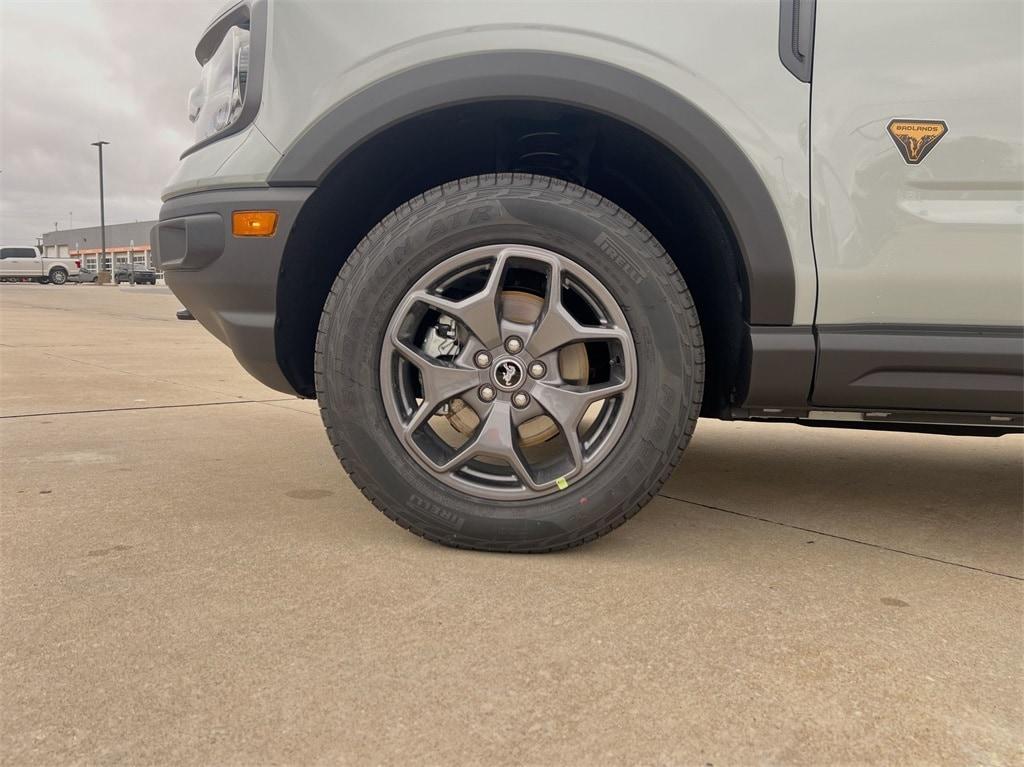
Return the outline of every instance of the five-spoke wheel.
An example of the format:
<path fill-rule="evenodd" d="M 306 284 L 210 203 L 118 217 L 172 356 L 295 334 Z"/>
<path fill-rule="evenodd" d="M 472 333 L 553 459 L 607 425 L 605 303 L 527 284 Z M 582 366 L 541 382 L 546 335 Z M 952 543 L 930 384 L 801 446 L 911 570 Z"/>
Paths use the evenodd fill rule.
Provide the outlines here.
<path fill-rule="evenodd" d="M 505 244 L 475 248 L 449 258 L 420 278 L 397 308 L 386 333 L 381 356 L 382 393 L 391 426 L 414 458 L 444 482 L 478 497 L 497 499 L 521 498 L 557 491 L 589 473 L 617 442 L 632 410 L 637 375 L 634 343 L 622 311 L 605 287 L 584 267 L 553 251 L 529 246 Z"/>

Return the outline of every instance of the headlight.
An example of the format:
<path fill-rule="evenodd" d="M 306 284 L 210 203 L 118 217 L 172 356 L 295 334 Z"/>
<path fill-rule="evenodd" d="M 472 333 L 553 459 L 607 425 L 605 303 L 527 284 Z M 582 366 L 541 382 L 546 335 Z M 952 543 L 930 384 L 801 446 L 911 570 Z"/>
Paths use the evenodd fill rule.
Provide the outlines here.
<path fill-rule="evenodd" d="M 218 48 L 202 67 L 199 84 L 190 92 L 188 102 L 189 119 L 195 124 L 195 142 L 200 142 L 230 126 L 240 115 L 245 100 L 249 66 L 250 31 L 233 25 L 227 31 Z"/>

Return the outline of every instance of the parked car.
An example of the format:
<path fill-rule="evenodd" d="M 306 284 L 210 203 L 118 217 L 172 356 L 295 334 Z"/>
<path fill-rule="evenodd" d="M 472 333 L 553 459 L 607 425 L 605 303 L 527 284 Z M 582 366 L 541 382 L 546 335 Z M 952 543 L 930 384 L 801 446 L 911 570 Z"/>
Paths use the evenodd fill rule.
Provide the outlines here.
<path fill-rule="evenodd" d="M 98 281 L 98 273 L 87 268 L 83 267 L 76 276 L 73 281 L 80 284 L 87 283 L 94 283 Z"/>
<path fill-rule="evenodd" d="M 157 274 L 155 270 L 137 266 L 133 269 L 129 267 L 119 267 L 115 275 L 115 283 L 119 285 L 123 282 L 130 282 L 134 281 L 135 284 L 146 284 L 155 285 Z"/>
<path fill-rule="evenodd" d="M 456 547 L 519 552 L 552 551 L 591 541 L 622 524 L 652 498 L 679 462 L 700 417 L 770 422 L 1000 434 L 1024 426 L 1024 242 L 1020 4 L 1011 2 L 887 3 L 884 13 L 869 12 L 859 0 L 704 3 L 404 3 L 246 0 L 226 9 L 203 34 L 196 50 L 202 82 L 189 96 L 195 135 L 168 187 L 153 238 L 167 283 L 186 307 L 261 381 L 279 390 L 318 400 L 330 441 L 356 486 L 393 521 L 426 538 Z"/>
<path fill-rule="evenodd" d="M 7 282 L 20 281 L 31 281 L 63 285 L 72 277 L 78 275 L 81 264 L 80 260 L 69 258 L 54 258 L 42 256 L 35 246 L 6 246 L 0 246 L 0 280 Z"/>

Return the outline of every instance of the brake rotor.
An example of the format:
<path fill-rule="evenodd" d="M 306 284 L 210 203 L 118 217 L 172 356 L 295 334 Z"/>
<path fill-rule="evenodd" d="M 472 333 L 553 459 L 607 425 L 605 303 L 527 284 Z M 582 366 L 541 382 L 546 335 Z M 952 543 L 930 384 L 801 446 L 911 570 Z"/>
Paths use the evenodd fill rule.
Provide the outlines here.
<path fill-rule="evenodd" d="M 526 325 L 533 324 L 539 317 L 544 305 L 544 298 L 523 291 L 507 290 L 502 292 L 502 314 L 509 321 Z M 568 383 L 580 385 L 587 382 L 589 375 L 589 361 L 585 344 L 579 343 L 562 348 L 558 355 L 559 374 Z M 530 448 L 544 443 L 559 435 L 559 427 L 548 415 L 539 415 L 519 425 L 518 430 L 520 448 Z M 460 434 L 467 437 L 474 433 L 479 423 L 479 418 L 474 410 L 461 399 L 454 399 L 450 404 L 447 419 L 452 428 Z"/>

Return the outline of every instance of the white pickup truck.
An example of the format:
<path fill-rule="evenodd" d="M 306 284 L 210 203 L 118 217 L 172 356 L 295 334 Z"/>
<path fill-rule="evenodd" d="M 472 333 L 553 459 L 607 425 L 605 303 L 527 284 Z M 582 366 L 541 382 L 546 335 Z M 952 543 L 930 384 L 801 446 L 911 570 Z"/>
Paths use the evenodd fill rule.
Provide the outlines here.
<path fill-rule="evenodd" d="M 69 258 L 54 258 L 41 256 L 37 248 L 30 246 L 6 246 L 0 246 L 0 281 L 8 282 L 28 280 L 59 285 L 65 284 L 71 276 L 76 276 L 79 272 L 81 264 L 80 260 Z"/>

